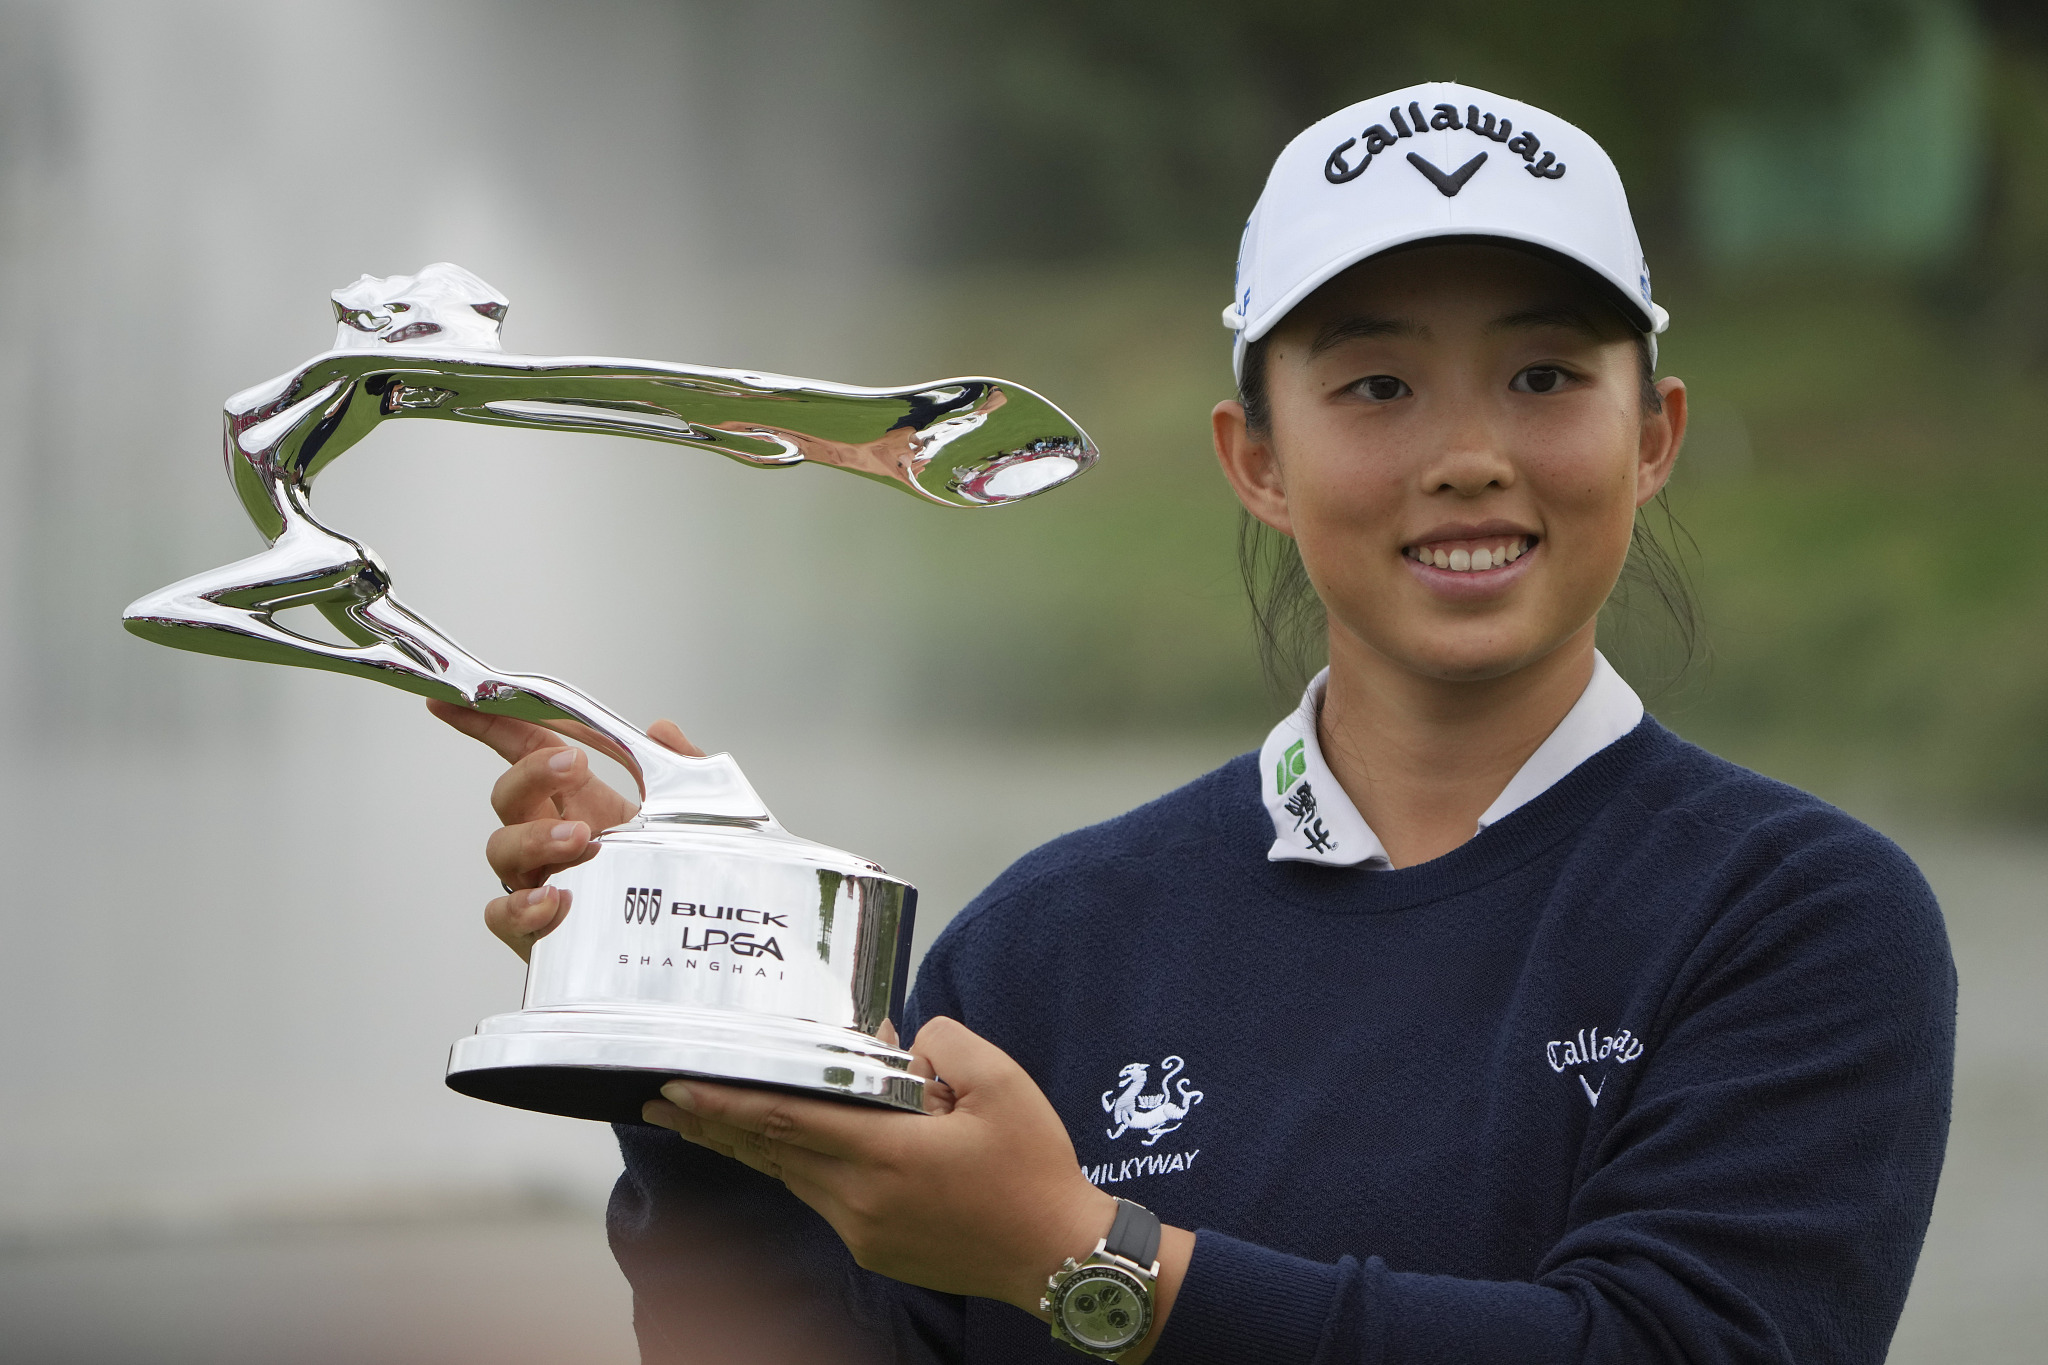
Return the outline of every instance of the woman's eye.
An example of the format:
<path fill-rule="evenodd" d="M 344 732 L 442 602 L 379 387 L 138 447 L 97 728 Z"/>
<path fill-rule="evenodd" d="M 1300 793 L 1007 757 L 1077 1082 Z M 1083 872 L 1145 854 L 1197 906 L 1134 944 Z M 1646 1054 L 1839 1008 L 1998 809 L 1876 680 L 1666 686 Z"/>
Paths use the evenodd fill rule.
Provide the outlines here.
<path fill-rule="evenodd" d="M 1410 391 L 1405 382 L 1394 376 L 1381 374 L 1370 376 L 1357 382 L 1353 387 L 1362 395 L 1376 402 L 1387 402 L 1406 396 Z"/>
<path fill-rule="evenodd" d="M 1564 371 L 1556 367 L 1539 365 L 1530 367 L 1518 373 L 1509 386 L 1516 391 L 1540 394 L 1552 393 L 1563 387 L 1568 377 Z"/>

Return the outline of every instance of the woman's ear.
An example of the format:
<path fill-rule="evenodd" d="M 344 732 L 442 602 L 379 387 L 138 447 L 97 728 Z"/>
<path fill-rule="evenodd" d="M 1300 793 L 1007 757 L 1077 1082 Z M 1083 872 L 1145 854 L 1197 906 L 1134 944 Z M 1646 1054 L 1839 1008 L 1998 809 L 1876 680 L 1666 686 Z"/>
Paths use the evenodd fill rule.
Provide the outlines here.
<path fill-rule="evenodd" d="M 1688 420 L 1687 393 L 1683 381 L 1673 376 L 1657 380 L 1655 387 L 1661 401 L 1659 412 L 1645 412 L 1640 432 L 1637 471 L 1636 505 L 1640 507 L 1650 501 L 1668 483 L 1681 447 Z"/>
<path fill-rule="evenodd" d="M 1285 535 L 1292 535 L 1285 491 L 1270 435 L 1256 435 L 1249 430 L 1243 405 L 1233 399 L 1218 403 L 1212 411 L 1212 431 L 1216 451 L 1225 475 L 1241 503 L 1256 519 Z"/>

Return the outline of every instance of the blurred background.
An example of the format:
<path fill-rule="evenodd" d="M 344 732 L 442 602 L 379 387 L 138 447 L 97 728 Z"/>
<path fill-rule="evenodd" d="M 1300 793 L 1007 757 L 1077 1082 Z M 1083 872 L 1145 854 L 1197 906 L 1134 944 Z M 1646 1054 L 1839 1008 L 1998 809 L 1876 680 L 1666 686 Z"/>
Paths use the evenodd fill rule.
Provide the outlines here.
<path fill-rule="evenodd" d="M 421 424 L 385 431 L 321 479 L 322 517 L 380 550 L 409 597 L 493 663 L 565 675 L 637 720 L 672 715 L 706 748 L 731 748 L 786 825 L 872 857 L 924 886 L 922 943 L 1006 862 L 1050 835 L 1119 812 L 1253 746 L 1293 698 L 1259 676 L 1234 560 L 1235 507 L 1207 452 L 1207 409 L 1231 390 L 1221 327 L 1238 230 L 1280 145 L 1317 116 L 1393 86 L 1450 76 L 1537 103 L 1593 132 L 1620 164 L 1672 324 L 1662 368 L 1689 381 L 1697 417 L 1669 504 L 1706 613 L 1708 656 L 1691 666 L 1651 603 L 1618 602 L 1605 643 L 1665 723 L 1737 760 L 1822 793 L 1900 839 L 1943 896 L 1964 985 L 1954 1138 L 1935 1224 L 1893 1360 L 2033 1361 L 2048 1325 L 2048 1066 L 2037 1044 L 2048 957 L 2048 559 L 2027 549 L 2048 490 L 2048 12 L 2035 0 L 1437 1 L 1429 6 L 1076 0 L 776 0 L 772 3 L 0 0 L 0 697 L 15 718 L 0 796 L 15 854 L 0 916 L 0 1363 L 630 1361 L 627 1294 L 604 1250 L 600 1206 L 618 1163 L 607 1129 L 477 1104 L 441 1087 L 445 1047 L 519 996 L 520 965 L 481 930 L 493 757 L 433 723 L 411 697 L 345 679 L 150 648 L 118 629 L 129 599 L 257 548 L 217 463 L 220 400 L 328 346 L 331 288 L 453 259 L 510 295 L 509 349 L 684 359 L 878 384 L 993 372 L 1040 388 L 1091 429 L 1105 459 L 1072 490 L 998 514 L 949 513 L 822 469 L 758 472 L 650 444 Z"/>

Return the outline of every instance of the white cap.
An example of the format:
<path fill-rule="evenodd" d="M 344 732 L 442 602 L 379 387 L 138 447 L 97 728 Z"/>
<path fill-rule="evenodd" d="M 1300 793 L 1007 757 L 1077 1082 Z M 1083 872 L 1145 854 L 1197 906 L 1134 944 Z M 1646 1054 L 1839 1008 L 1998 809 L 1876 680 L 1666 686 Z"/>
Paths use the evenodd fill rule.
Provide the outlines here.
<path fill-rule="evenodd" d="M 1248 220 L 1239 253 L 1235 300 L 1223 311 L 1224 324 L 1237 332 L 1232 368 L 1240 373 L 1246 344 L 1265 335 L 1301 300 L 1352 264 L 1396 246 L 1437 237 L 1494 237 L 1541 247 L 1580 265 L 1614 288 L 1616 304 L 1640 331 L 1654 335 L 1668 326 L 1668 314 L 1652 301 L 1650 274 L 1613 161 L 1586 132 L 1532 106 L 1457 83 L 1420 84 L 1348 107 L 1313 124 L 1283 149 Z"/>

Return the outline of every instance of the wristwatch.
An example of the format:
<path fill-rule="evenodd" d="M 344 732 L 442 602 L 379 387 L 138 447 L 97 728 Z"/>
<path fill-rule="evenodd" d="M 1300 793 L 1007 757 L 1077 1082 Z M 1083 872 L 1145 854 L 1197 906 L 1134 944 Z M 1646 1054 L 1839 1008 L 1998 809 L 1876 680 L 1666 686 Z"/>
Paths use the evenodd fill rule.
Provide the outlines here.
<path fill-rule="evenodd" d="M 1080 1351 L 1104 1359 L 1112 1359 L 1144 1338 L 1152 1325 L 1154 1288 L 1159 1271 L 1157 1254 L 1161 1238 L 1161 1220 L 1137 1203 L 1121 1199 L 1110 1231 L 1085 1260 L 1077 1263 L 1071 1256 L 1048 1280 L 1048 1292 L 1040 1301 L 1040 1310 L 1050 1314 L 1052 1337 Z"/>

